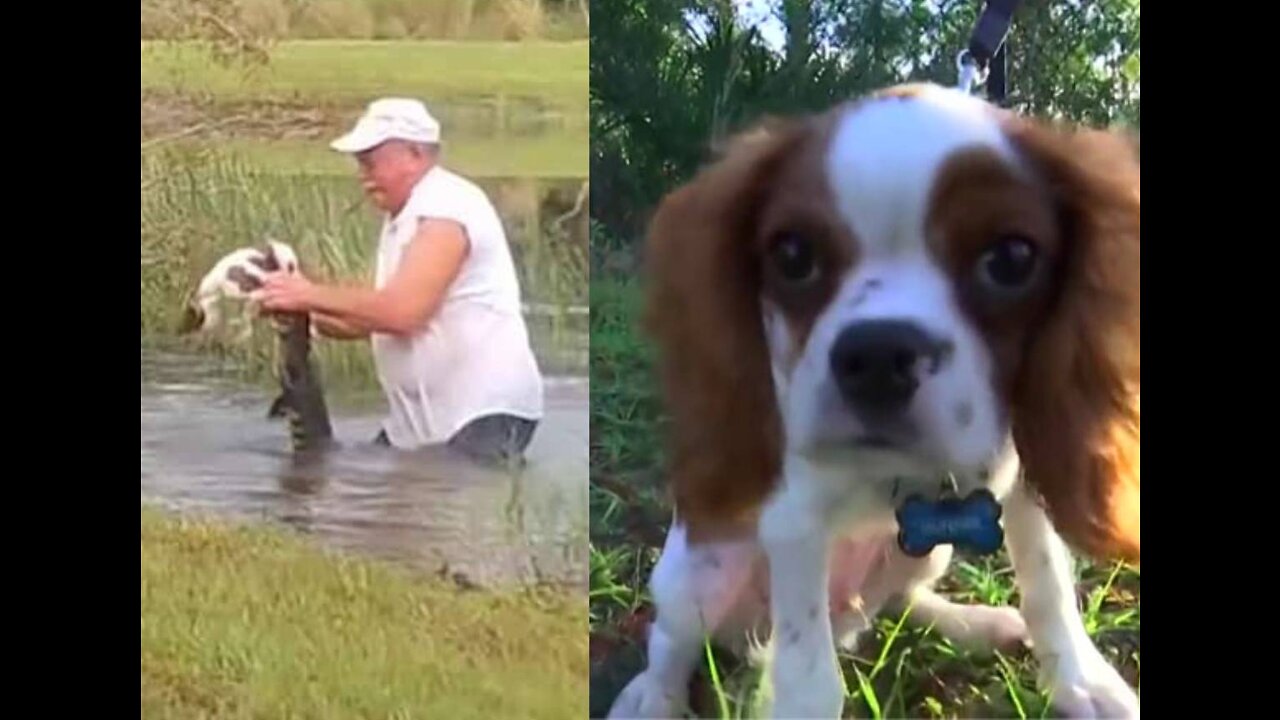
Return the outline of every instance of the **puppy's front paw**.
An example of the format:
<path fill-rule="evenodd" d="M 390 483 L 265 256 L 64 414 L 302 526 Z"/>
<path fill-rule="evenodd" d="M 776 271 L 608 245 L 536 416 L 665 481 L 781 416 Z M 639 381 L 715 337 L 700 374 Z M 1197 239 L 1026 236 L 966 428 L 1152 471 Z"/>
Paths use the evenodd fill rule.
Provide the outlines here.
<path fill-rule="evenodd" d="M 835 720 L 840 717 L 843 709 L 843 695 L 838 689 L 834 692 L 824 692 L 807 695 L 779 692 L 767 716 L 773 720 Z"/>
<path fill-rule="evenodd" d="M 1095 648 L 1082 657 L 1079 663 L 1069 667 L 1060 667 L 1052 683 L 1052 705 L 1068 718 L 1113 718 L 1136 719 L 1140 717 L 1140 704 L 1138 696 L 1119 673 Z"/>
<path fill-rule="evenodd" d="M 1015 608 L 1002 606 L 972 606 L 971 620 L 974 626 L 974 632 L 971 642 L 972 646 L 980 650 L 989 651 L 1013 652 L 1028 646 L 1030 642 L 1029 631 L 1022 613 Z"/>
<path fill-rule="evenodd" d="M 773 674 L 771 692 L 773 696 L 766 701 L 767 710 L 764 716 L 776 720 L 835 720 L 841 716 L 844 698 L 841 681 L 833 658 L 831 664 L 821 668 L 809 664 L 807 676 L 788 675 L 784 670 Z"/>
<path fill-rule="evenodd" d="M 687 701 L 685 688 L 663 687 L 649 672 L 643 672 L 631 680 L 618 695 L 609 711 L 608 719 L 636 719 L 655 720 L 681 717 L 684 712 Z"/>

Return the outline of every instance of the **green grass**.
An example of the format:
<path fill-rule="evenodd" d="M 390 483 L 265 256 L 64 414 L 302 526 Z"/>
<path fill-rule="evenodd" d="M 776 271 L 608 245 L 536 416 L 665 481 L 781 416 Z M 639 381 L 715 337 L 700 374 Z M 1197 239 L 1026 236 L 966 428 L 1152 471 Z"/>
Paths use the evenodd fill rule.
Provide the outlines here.
<path fill-rule="evenodd" d="M 281 42 L 272 49 L 271 64 L 246 76 L 244 69 L 213 64 L 198 45 L 142 41 L 141 85 L 143 90 L 208 94 L 222 101 L 269 101 L 289 100 L 316 105 L 363 105 L 376 96 L 396 93 L 419 97 L 430 105 L 471 98 L 502 96 L 533 99 L 566 114 L 585 114 L 588 104 L 588 42 L 541 42 L 365 41 L 317 40 Z"/>
<path fill-rule="evenodd" d="M 587 177 L 589 137 L 584 133 L 553 133 L 528 136 L 488 137 L 465 136 L 448 142 L 444 150 L 443 161 L 451 168 L 471 178 L 577 179 Z M 217 144 L 218 149 L 262 171 L 283 174 L 340 177 L 355 182 L 352 158 L 330 150 L 327 138 L 315 140 L 277 140 L 235 139 Z"/>
<path fill-rule="evenodd" d="M 387 565 L 324 552 L 282 532 L 170 516 L 143 506 L 141 521 L 141 698 L 143 718 L 369 717 L 528 718 L 583 717 L 587 699 L 587 662 L 581 598 L 528 590 L 488 593 L 470 592 Z"/>
<path fill-rule="evenodd" d="M 591 489 L 590 620 L 592 639 L 592 711 L 603 712 L 623 685 L 643 666 L 644 648 L 638 642 L 651 611 L 647 582 L 670 516 L 660 481 L 662 416 L 651 369 L 652 349 L 637 329 L 642 287 L 641 280 L 594 276 L 591 289 Z M 1027 652 L 1011 656 L 985 657 L 965 652 L 928 629 L 885 612 L 856 654 L 841 656 L 847 690 L 846 717 L 1043 717 L 1048 700 L 1036 682 L 1037 663 Z M 1088 632 L 1135 687 L 1140 680 L 1140 572 L 1128 567 L 1104 567 L 1081 563 L 1078 586 Z M 753 717 L 761 684 L 758 670 L 738 659 L 715 651 L 702 663 L 693 698 L 702 718 Z M 994 558 L 972 559 L 959 556 L 938 589 L 957 602 L 1017 603 L 1008 557 L 1003 552 Z"/>
<path fill-rule="evenodd" d="M 264 33 L 276 39 L 292 38 L 395 39 L 412 38 L 472 41 L 521 40 L 574 40 L 588 37 L 587 22 L 576 3 L 550 3 L 538 0 L 330 0 L 303 2 L 293 0 L 239 0 L 233 5 L 223 5 L 221 15 L 252 35 Z M 144 39 L 168 39 L 183 37 L 193 29 L 175 9 L 191 10 L 200 0 L 143 0 L 141 32 Z M 205 0 L 205 9 L 221 3 L 210 4 Z"/>

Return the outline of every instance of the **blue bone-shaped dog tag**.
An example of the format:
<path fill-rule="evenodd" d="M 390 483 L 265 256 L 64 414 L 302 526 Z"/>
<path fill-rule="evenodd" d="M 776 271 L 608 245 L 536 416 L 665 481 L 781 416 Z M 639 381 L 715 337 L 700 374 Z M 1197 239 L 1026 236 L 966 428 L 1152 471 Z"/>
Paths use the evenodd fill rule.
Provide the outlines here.
<path fill-rule="evenodd" d="M 1002 509 L 990 491 L 979 488 L 963 499 L 951 498 L 930 502 L 917 495 L 907 498 L 896 512 L 899 525 L 898 542 L 903 552 L 912 557 L 924 557 L 936 546 L 950 544 L 978 554 L 994 554 L 1003 544 L 1003 530 L 999 523 Z"/>

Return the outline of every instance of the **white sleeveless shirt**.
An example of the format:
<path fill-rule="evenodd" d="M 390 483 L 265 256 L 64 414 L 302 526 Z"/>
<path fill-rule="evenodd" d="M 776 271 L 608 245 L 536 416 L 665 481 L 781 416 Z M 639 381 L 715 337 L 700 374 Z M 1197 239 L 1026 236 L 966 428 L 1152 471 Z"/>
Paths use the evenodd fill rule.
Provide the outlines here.
<path fill-rule="evenodd" d="M 436 313 L 422 326 L 404 338 L 382 333 L 372 333 L 371 344 L 378 376 L 389 402 L 389 414 L 382 424 L 392 445 L 403 449 L 445 442 L 472 419 L 496 412 L 536 420 L 543 414 L 542 382 L 521 309 L 521 294 L 516 271 L 501 219 L 483 191 L 476 185 L 437 164 L 419 181 L 399 215 L 385 218 L 377 252 L 376 287 L 381 288 L 395 275 L 404 250 L 415 236 L 421 218 L 455 220 L 465 228 L 470 250 Z"/>

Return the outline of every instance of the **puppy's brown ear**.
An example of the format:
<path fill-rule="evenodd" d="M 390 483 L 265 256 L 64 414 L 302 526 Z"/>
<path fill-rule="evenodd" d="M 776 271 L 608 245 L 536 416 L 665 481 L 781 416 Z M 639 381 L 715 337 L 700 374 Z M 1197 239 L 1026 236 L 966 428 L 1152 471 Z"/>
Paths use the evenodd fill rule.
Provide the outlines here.
<path fill-rule="evenodd" d="M 774 484 L 779 469 L 781 431 L 761 317 L 759 263 L 753 251 L 754 220 L 775 179 L 779 165 L 804 136 L 803 126 L 774 123 L 769 127 L 740 134 L 721 148 L 722 157 L 663 199 L 651 221 L 646 247 L 647 301 L 645 327 L 657 345 L 664 408 L 669 416 L 668 463 L 676 510 L 694 540 L 719 535 L 749 522 Z"/>
<path fill-rule="evenodd" d="M 1011 126 L 1015 145 L 1039 175 L 1046 179 L 1058 207 L 1064 247 L 1059 286 L 1048 312 L 1031 338 L 1016 389 L 1013 415 L 1014 437 L 1028 483 L 1041 495 L 1052 521 L 1069 545 L 1096 558 L 1140 562 L 1140 167 L 1129 141 L 1117 133 L 1059 127 L 1019 120 Z"/>
<path fill-rule="evenodd" d="M 280 269 L 280 264 L 270 243 L 265 243 L 257 248 L 255 248 L 261 255 L 252 257 L 248 260 L 263 270 L 269 272 L 273 272 Z"/>

